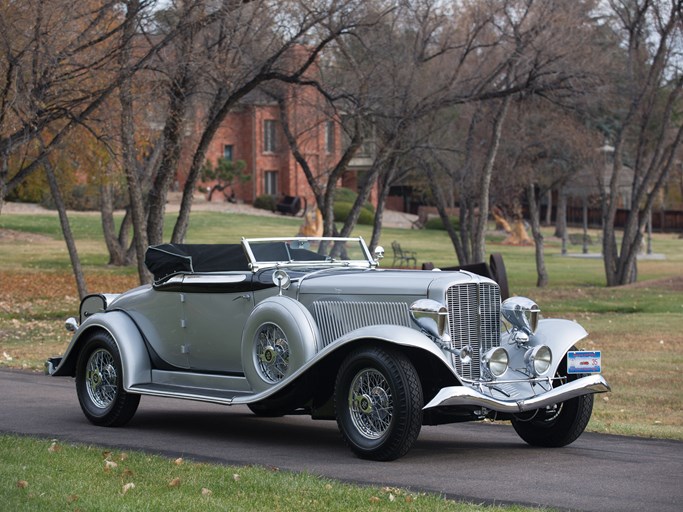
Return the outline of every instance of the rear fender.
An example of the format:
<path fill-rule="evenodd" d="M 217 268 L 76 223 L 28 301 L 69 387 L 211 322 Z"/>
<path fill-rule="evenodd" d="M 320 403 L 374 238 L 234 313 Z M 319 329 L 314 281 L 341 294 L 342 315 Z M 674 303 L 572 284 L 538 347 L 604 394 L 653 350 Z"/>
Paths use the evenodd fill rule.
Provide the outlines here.
<path fill-rule="evenodd" d="M 142 335 L 132 319 L 122 311 L 113 311 L 93 314 L 82 323 L 73 337 L 59 365 L 52 376 L 75 376 L 77 359 L 82 348 L 90 333 L 99 329 L 106 331 L 112 336 L 118 348 L 121 357 L 124 389 L 128 391 L 132 385 L 151 382 L 151 364 L 148 352 Z"/>

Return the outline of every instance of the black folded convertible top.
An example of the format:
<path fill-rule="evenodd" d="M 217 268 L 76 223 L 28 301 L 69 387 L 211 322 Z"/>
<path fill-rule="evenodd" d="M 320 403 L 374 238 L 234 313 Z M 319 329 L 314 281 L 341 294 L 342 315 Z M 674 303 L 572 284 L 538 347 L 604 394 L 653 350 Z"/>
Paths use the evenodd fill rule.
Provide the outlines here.
<path fill-rule="evenodd" d="M 236 271 L 249 270 L 248 261 L 241 244 L 163 244 L 149 247 L 146 252 L 145 261 L 146 266 L 154 276 L 154 281 L 159 281 L 173 274 L 181 272 L 195 273 L 201 272 Z"/>

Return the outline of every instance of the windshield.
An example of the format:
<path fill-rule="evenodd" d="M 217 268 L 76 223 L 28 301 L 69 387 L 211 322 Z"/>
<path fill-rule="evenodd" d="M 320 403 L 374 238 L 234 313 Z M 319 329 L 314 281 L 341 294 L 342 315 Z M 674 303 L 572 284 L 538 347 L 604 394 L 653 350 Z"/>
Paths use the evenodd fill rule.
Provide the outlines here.
<path fill-rule="evenodd" d="M 270 266 L 358 266 L 369 267 L 375 264 L 362 238 L 265 238 L 263 239 L 243 239 L 243 244 L 253 270 Z"/>

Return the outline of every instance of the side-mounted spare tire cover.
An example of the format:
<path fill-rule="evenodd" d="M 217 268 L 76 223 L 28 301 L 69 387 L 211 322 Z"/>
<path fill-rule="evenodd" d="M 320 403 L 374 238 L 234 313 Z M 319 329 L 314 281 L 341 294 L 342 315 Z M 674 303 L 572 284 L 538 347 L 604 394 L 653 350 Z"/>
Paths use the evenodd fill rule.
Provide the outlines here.
<path fill-rule="evenodd" d="M 298 301 L 286 296 L 275 296 L 267 299 L 258 304 L 247 321 L 242 336 L 241 357 L 245 375 L 254 392 L 262 392 L 279 383 L 291 375 L 317 353 L 320 336 L 315 322 L 309 311 Z"/>

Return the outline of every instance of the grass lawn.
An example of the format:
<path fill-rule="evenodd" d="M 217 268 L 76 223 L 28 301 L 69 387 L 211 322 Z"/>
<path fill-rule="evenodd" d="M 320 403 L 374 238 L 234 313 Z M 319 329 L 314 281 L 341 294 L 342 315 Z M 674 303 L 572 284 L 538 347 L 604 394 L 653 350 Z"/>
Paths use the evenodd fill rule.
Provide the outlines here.
<path fill-rule="evenodd" d="M 487 251 L 503 253 L 512 293 L 536 299 L 546 316 L 570 318 L 580 322 L 591 333 L 581 348 L 602 349 L 604 373 L 614 390 L 610 394 L 597 396 L 593 417 L 587 430 L 683 440 L 683 293 L 683 240 L 672 234 L 656 234 L 652 247 L 666 259 L 639 261 L 639 283 L 625 287 L 605 288 L 601 258 L 561 257 L 559 241 L 548 237 L 545 251 L 551 286 L 537 290 L 533 248 L 504 246 L 500 234 L 489 237 Z M 257 468 L 227 468 L 189 462 L 179 463 L 143 454 L 105 453 L 99 448 L 52 445 L 47 441 L 0 435 L 0 501 L 10 510 L 189 510 L 200 504 L 205 510 L 351 510 L 497 510 L 394 489 L 358 488 L 306 475 L 273 472 Z M 40 371 L 46 357 L 63 353 L 70 339 L 63 327 L 63 320 L 78 313 L 78 297 L 56 215 L 32 215 L 4 214 L 0 216 L 0 366 Z M 296 234 L 301 219 L 253 216 L 211 212 L 197 212 L 193 213 L 187 243 L 235 243 L 242 237 L 285 236 Z M 98 215 L 82 213 L 70 215 L 89 289 L 93 292 L 120 292 L 137 285 L 135 268 L 109 268 Z M 418 252 L 418 263 L 429 261 L 440 267 L 456 264 L 453 246 L 443 230 L 384 229 L 381 243 L 387 250 L 387 264 L 391 264 L 391 241 L 398 240 L 404 249 Z M 355 234 L 370 239 L 371 227 L 360 226 Z M 580 247 L 570 247 L 570 251 L 580 252 Z"/>
<path fill-rule="evenodd" d="M 546 259 L 551 284 L 542 290 L 535 287 L 536 273 L 532 247 L 505 246 L 500 235 L 489 236 L 487 251 L 503 253 L 512 293 L 531 297 L 538 302 L 546 316 L 569 318 L 580 322 L 591 334 L 582 347 L 603 350 L 604 375 L 613 387 L 613 393 L 598 396 L 589 431 L 683 439 L 683 332 L 683 240 L 672 234 L 654 234 L 653 252 L 664 255 L 664 260 L 639 261 L 639 283 L 630 286 L 605 288 L 602 259 L 561 256 L 560 241 L 547 236 Z M 0 365 L 40 370 L 45 357 L 62 353 L 70 339 L 63 327 L 63 319 L 77 313 L 78 298 L 56 215 L 15 215 L 1 214 L 0 223 Z M 264 217 L 214 212 L 195 212 L 192 216 L 187 243 L 235 243 L 242 237 L 284 236 L 296 233 L 301 221 L 290 217 Z M 74 213 L 71 220 L 90 291 L 120 292 L 137 285 L 135 268 L 108 268 L 106 250 L 102 240 L 99 215 L 90 213 Z M 392 240 L 398 240 L 404 248 L 418 252 L 418 262 L 431 261 L 438 267 L 456 264 L 453 246 L 444 231 L 385 228 L 380 242 L 388 249 L 385 263 L 390 264 Z M 370 226 L 359 226 L 355 234 L 370 238 Z M 570 245 L 569 252 L 581 253 L 581 247 Z"/>
<path fill-rule="evenodd" d="M 51 441 L 0 435 L 0 498 L 3 510 L 16 512 L 27 511 L 137 511 L 184 512 L 193 510 L 212 511 L 347 511 L 351 510 L 468 512 L 473 511 L 529 511 L 527 507 L 495 507 L 449 501 L 437 496 L 394 488 L 360 487 L 306 474 L 279 471 L 274 468 L 240 467 L 226 467 L 180 459 L 172 459 L 135 452 L 110 451 L 104 448 L 75 446 Z"/>

